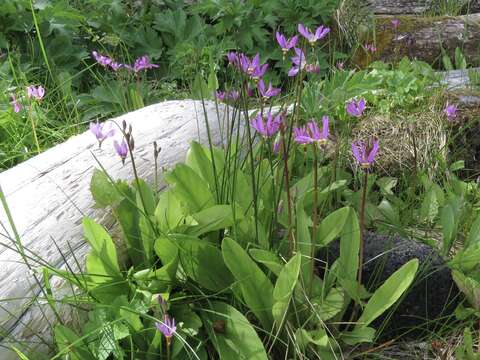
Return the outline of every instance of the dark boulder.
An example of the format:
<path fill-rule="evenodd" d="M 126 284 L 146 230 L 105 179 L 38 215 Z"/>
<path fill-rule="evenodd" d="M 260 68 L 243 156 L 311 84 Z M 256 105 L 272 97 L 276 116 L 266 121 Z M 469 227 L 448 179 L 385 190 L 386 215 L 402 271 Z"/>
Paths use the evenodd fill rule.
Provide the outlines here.
<path fill-rule="evenodd" d="M 410 260 L 415 258 L 419 259 L 420 266 L 415 280 L 403 298 L 372 324 L 379 332 L 382 339 L 391 338 L 401 336 L 405 338 L 420 337 L 438 329 L 454 318 L 453 313 L 460 297 L 459 291 L 454 282 L 449 269 L 440 255 L 431 247 L 425 244 L 398 236 L 389 236 L 367 232 L 365 236 L 364 264 L 362 272 L 363 283 L 371 293 L 392 274 L 404 264 Z M 339 241 L 335 241 L 326 248 L 321 249 L 317 255 L 317 269 L 321 275 L 325 270 L 325 262 L 332 264 L 339 255 Z"/>

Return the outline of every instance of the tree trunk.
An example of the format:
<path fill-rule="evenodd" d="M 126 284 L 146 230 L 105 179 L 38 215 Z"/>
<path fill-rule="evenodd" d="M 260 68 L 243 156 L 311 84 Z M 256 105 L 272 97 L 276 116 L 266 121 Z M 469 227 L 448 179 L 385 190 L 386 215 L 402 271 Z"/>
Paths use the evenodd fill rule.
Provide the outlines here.
<path fill-rule="evenodd" d="M 367 39 L 366 43 L 374 43 L 376 47 L 376 52 L 368 51 L 362 47 L 358 50 L 354 58 L 355 63 L 362 67 L 366 66 L 374 60 L 395 61 L 407 56 L 412 59 L 422 60 L 439 67 L 442 61 L 443 49 L 454 63 L 455 48 L 460 48 L 468 64 L 477 63 L 479 59 L 478 42 L 480 38 L 480 14 L 467 15 L 451 17 L 447 16 L 431 17 L 425 17 L 410 15 L 399 16 L 395 17 L 400 23 L 399 27 L 395 30 L 391 23 L 393 16 L 378 16 L 376 22 L 376 39 Z"/>

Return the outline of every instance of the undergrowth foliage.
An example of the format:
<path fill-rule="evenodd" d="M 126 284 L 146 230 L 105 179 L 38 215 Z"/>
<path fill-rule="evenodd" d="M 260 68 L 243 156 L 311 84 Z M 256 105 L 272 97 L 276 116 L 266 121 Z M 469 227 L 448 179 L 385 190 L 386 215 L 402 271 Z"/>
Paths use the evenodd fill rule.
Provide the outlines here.
<path fill-rule="evenodd" d="M 388 314 L 414 284 L 419 266 L 418 258 L 407 261 L 380 284 L 368 285 L 362 275 L 366 229 L 420 238 L 419 232 L 439 235 L 438 248 L 452 270 L 454 279 L 467 300 L 458 306 L 454 316 L 462 322 L 464 342 L 457 348 L 458 357 L 474 358 L 471 324 L 478 320 L 480 217 L 477 213 L 479 195 L 477 183 L 462 180 L 458 174 L 464 164 L 440 156 L 440 151 L 424 162 L 418 161 L 414 133 L 411 177 L 396 178 L 378 168 L 383 156 L 384 139 L 367 129 L 360 134 L 357 123 L 396 112 L 419 112 L 430 106 L 443 118 L 442 131 L 450 138 L 454 136 L 453 126 L 459 119 L 458 105 L 444 102 L 434 89 L 438 80 L 428 64 L 403 59 L 392 65 L 376 62 L 357 72 L 328 49 L 334 40 L 329 26 L 302 20 L 331 15 L 336 1 L 304 2 L 301 7 L 288 0 L 245 3 L 241 1 L 202 1 L 188 10 L 181 2 L 168 2 L 166 11 L 154 1 L 147 1 L 142 11 L 134 12 L 137 3 L 89 0 L 85 8 L 98 6 L 107 12 L 106 20 L 97 15 L 90 23 L 67 2 L 55 6 L 8 1 L 2 5 L 9 21 L 0 38 L 0 46 L 16 36 L 13 10 L 33 11 L 32 35 L 43 39 L 30 55 L 41 52 L 49 65 L 41 73 L 48 81 L 32 82 L 25 89 L 15 77 L 8 78 L 10 116 L 16 115 L 28 118 L 37 153 L 43 148 L 42 136 L 37 133 L 42 115 L 49 111 L 48 97 L 62 102 L 65 112 L 78 108 L 70 102 L 85 87 L 94 91 L 80 96 L 79 108 L 97 98 L 100 108 L 83 119 L 101 148 L 112 144 L 123 166 L 130 166 L 135 179 L 130 183 L 110 176 L 100 165 L 93 173 L 90 190 L 97 206 L 113 214 L 122 233 L 118 240 L 91 218 L 82 219 L 84 236 L 91 248 L 82 272 L 45 265 L 41 271 L 48 290 L 42 296 L 56 315 L 60 306 L 72 306 L 79 321 L 74 324 L 59 320 L 53 329 L 56 352 L 51 359 L 93 360 L 122 359 L 272 359 L 289 358 L 328 359 L 363 357 L 372 352 L 388 321 Z M 135 161 L 135 129 L 130 123 L 99 122 L 95 117 L 144 106 L 151 87 L 148 76 L 161 73 L 166 67 L 172 70 L 165 78 L 192 84 L 192 94 L 205 109 L 206 100 L 215 101 L 220 119 L 204 119 L 209 140 L 204 145 L 192 140 L 185 161 L 160 172 L 157 165 L 163 150 L 153 143 L 155 183 L 150 185 L 138 176 Z M 52 44 L 67 42 L 77 64 L 48 56 Z M 57 301 L 48 284 L 55 277 L 70 285 L 73 293 Z M 339 243 L 339 256 L 327 263 L 317 257 L 319 250 L 335 243 Z M 78 39 L 73 34 L 86 34 L 96 47 L 87 53 L 72 44 Z M 74 74 L 78 65 L 99 79 L 97 86 Z M 222 127 L 222 144 L 214 147 L 210 129 L 214 126 Z M 37 359 L 24 348 L 19 344 L 13 348 L 22 360 Z M 45 30 L 39 24 L 53 17 L 66 20 Z M 302 22 L 279 29 L 278 20 L 300 18 Z M 24 63 L 8 46 L 8 64 Z M 457 237 L 463 239 L 462 248 L 454 252 Z M 26 256 L 17 233 L 17 251 Z M 0 188 L 0 199 L 8 214 L 8 205 Z M 168 186 L 159 192 L 159 176 Z M 115 38 L 102 33 L 110 26 Z M 53 76 L 50 66 L 64 70 Z M 375 51 L 375 44 L 364 44 L 368 51 Z M 136 24 L 153 23 L 133 31 Z"/>

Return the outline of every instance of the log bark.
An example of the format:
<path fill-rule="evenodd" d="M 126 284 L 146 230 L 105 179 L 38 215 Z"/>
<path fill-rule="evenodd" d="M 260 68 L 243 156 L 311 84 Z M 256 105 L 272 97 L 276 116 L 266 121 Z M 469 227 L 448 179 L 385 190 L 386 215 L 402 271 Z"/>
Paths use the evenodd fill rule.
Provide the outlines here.
<path fill-rule="evenodd" d="M 369 39 L 365 42 L 374 42 L 377 49 L 374 53 L 361 48 L 357 51 L 354 62 L 363 67 L 376 60 L 391 61 L 396 61 L 407 55 L 411 59 L 423 60 L 435 66 L 441 64 L 442 48 L 453 60 L 455 53 L 455 48 L 460 48 L 468 63 L 475 63 L 479 60 L 478 41 L 480 37 L 480 14 L 451 17 L 447 16 L 435 17 L 427 17 L 408 15 L 394 17 L 400 20 L 400 25 L 396 31 L 390 21 L 394 18 L 390 16 L 378 16 L 376 23 L 376 39 Z"/>
<path fill-rule="evenodd" d="M 372 0 L 370 5 L 372 10 L 375 14 L 392 15 L 421 14 L 430 11 L 435 11 L 435 7 L 438 6 L 439 0 Z M 469 0 L 471 1 L 464 0 L 462 10 L 471 14 L 480 11 L 480 0 Z"/>
<path fill-rule="evenodd" d="M 113 178 L 131 180 L 133 176 L 129 159 L 123 167 L 110 142 L 105 141 L 100 150 L 93 135 L 87 131 L 43 153 L 0 174 L 0 182 L 24 247 L 32 258 L 31 265 L 35 270 L 45 262 L 57 267 L 64 267 L 67 262 L 75 268 L 75 257 L 83 267 L 83 259 L 88 250 L 83 237 L 81 222 L 83 216 L 91 216 L 110 230 L 115 223 L 108 211 L 96 209 L 89 188 L 89 184 L 93 170 L 98 167 L 96 158 Z M 31 301 L 36 298 L 41 298 L 40 289 L 33 276 L 14 247 L 13 232 L 3 209 L 0 205 L 0 262 L 1 266 L 0 281 L 0 336 L 1 340 L 0 359 L 7 360 L 19 358 L 7 349 L 10 345 L 15 344 L 28 352 L 36 351 L 35 359 L 43 359 L 48 351 L 47 343 L 51 341 L 51 324 L 54 318 L 44 301 Z M 163 149 L 159 158 L 159 169 L 172 167 L 176 162 L 183 161 L 191 140 L 198 140 L 203 143 L 208 142 L 201 101 L 170 101 L 150 106 L 114 119 L 119 125 L 123 119 L 132 126 L 136 147 L 134 152 L 139 176 L 153 184 L 153 140 Z M 222 124 L 225 108 L 219 105 L 220 122 L 217 116 L 217 110 L 214 103 L 206 102 L 206 111 L 214 144 L 221 144 L 224 133 Z M 52 285 L 54 294 L 59 298 L 68 291 L 63 282 L 53 280 Z M 66 307 L 64 315 L 69 313 Z"/>

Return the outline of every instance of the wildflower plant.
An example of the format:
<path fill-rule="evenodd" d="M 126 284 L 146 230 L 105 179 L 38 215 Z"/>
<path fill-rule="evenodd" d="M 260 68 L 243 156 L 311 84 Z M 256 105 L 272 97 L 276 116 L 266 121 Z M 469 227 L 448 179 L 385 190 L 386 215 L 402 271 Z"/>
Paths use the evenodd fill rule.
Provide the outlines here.
<path fill-rule="evenodd" d="M 219 147 L 212 146 L 211 133 L 212 119 L 206 119 L 208 147 L 193 141 L 185 161 L 162 173 L 167 188 L 161 191 L 139 178 L 135 164 L 134 129 L 123 122 L 112 145 L 123 164 L 132 167 L 133 183 L 113 180 L 102 170 L 95 171 L 91 185 L 92 194 L 98 206 L 111 209 L 121 229 L 128 259 L 121 265 L 112 239 L 106 229 L 87 218 L 83 223 L 87 240 L 91 246 L 85 273 L 78 279 L 58 270 L 57 275 L 62 276 L 80 289 L 97 314 L 101 312 L 122 330 L 122 335 L 111 339 L 115 345 L 105 351 L 106 356 L 113 355 L 117 346 L 127 356 L 135 358 L 147 353 L 160 358 L 175 359 L 237 356 L 246 359 L 266 359 L 275 357 L 334 359 L 350 346 L 374 341 L 375 333 L 372 323 L 398 300 L 413 281 L 418 267 L 418 260 L 412 260 L 401 267 L 377 289 L 366 289 L 361 278 L 367 196 L 365 179 L 359 218 L 353 201 L 345 200 L 352 191 L 354 170 L 341 167 L 353 155 L 341 153 L 339 129 L 348 129 L 348 119 L 363 117 L 366 101 L 357 94 L 338 100 L 335 108 L 341 108 L 341 119 L 321 104 L 318 116 L 307 116 L 302 101 L 307 76 L 320 76 L 314 46 L 327 37 L 330 28 L 322 25 L 316 27 L 314 32 L 299 24 L 299 33 L 287 38 L 278 31 L 275 37 L 283 53 L 293 52 L 292 67 L 283 76 L 292 80 L 292 86 L 274 87 L 270 80 L 271 63 L 261 61 L 262 53 L 251 57 L 241 53 L 229 52 L 225 61 L 229 78 L 235 79 L 221 90 L 218 84 L 202 93 L 204 82 L 198 82 L 201 94 L 215 95 L 217 109 L 225 116 L 220 128 L 225 129 L 227 142 Z M 368 142 L 353 142 L 351 150 L 366 177 L 374 170 L 374 160 L 380 155 L 378 139 Z M 315 259 L 319 248 L 328 246 L 333 241 L 340 241 L 340 254 L 330 270 L 321 275 Z M 89 125 L 93 136 L 101 143 L 115 134 L 98 122 Z M 71 349 L 82 352 L 90 347 L 82 341 L 71 341 Z M 154 66 L 142 57 L 137 67 L 140 72 Z M 157 161 L 162 155 L 156 142 L 152 158 L 157 172 Z M 97 54 L 100 66 L 111 67 L 112 61 Z M 95 324 L 89 321 L 82 330 L 91 329 Z M 136 71 L 122 65 L 121 71 Z M 101 339 L 91 336 L 93 342 L 100 343 Z M 344 76 L 350 76 L 348 71 L 338 71 Z M 335 148 L 334 158 L 328 151 Z"/>

